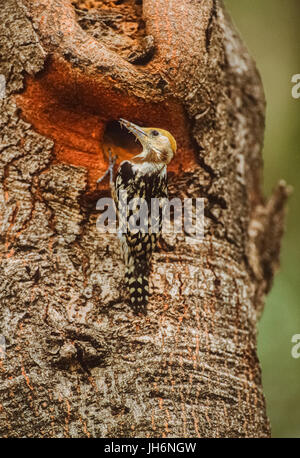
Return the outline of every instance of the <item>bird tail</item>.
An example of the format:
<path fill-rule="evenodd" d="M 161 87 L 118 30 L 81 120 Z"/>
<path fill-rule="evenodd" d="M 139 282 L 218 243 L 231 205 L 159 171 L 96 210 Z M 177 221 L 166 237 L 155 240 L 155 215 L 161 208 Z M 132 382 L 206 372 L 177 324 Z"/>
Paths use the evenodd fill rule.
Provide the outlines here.
<path fill-rule="evenodd" d="M 125 279 L 130 298 L 130 305 L 136 314 L 141 313 L 146 313 L 146 307 L 148 302 L 149 296 L 149 266 L 147 262 L 142 262 L 134 260 L 126 266 L 125 275 Z"/>

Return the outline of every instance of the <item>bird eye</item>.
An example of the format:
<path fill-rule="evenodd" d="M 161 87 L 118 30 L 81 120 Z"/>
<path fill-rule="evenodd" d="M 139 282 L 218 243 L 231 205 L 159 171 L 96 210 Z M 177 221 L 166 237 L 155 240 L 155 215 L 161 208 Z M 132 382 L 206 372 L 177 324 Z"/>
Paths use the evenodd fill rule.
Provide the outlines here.
<path fill-rule="evenodd" d="M 158 136 L 159 134 L 160 133 L 156 130 L 154 130 L 151 132 L 153 136 Z"/>

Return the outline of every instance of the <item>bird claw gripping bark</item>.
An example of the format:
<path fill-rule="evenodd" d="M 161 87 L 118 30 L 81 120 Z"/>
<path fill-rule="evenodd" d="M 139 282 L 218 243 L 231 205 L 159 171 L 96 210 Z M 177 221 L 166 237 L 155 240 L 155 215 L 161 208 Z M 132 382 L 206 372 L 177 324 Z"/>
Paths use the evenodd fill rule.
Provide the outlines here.
<path fill-rule="evenodd" d="M 117 155 L 114 155 L 113 157 L 111 149 L 108 150 L 109 154 L 109 165 L 104 175 L 97 180 L 97 184 L 102 182 L 106 177 L 108 174 L 110 177 L 110 185 L 113 185 L 114 183 L 113 176 L 113 172 L 115 164 L 117 159 Z"/>

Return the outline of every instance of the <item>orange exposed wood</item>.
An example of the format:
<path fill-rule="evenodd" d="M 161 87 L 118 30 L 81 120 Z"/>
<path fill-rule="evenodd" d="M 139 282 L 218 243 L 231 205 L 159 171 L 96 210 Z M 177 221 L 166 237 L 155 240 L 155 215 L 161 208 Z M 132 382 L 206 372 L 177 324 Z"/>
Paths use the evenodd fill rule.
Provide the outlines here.
<path fill-rule="evenodd" d="M 178 102 L 171 100 L 156 103 L 147 103 L 142 99 L 122 93 L 108 83 L 85 74 L 60 57 L 54 56 L 40 75 L 35 77 L 27 76 L 24 92 L 16 96 L 16 102 L 21 109 L 23 118 L 34 126 L 37 131 L 54 141 L 54 152 L 56 161 L 84 167 L 88 169 L 89 185 L 91 189 L 95 188 L 97 179 L 104 174 L 108 164 L 107 151 L 110 146 L 113 153 L 118 155 L 118 163 L 127 158 L 138 151 L 138 146 L 129 151 L 115 144 L 113 138 L 105 139 L 104 134 L 108 122 L 117 120 L 121 117 L 145 126 L 154 126 L 169 130 L 176 138 L 178 146 L 178 151 L 175 158 L 168 168 L 172 172 L 179 173 L 184 170 L 191 170 L 196 165 L 183 110 Z M 107 183 L 101 186 L 107 187 Z"/>

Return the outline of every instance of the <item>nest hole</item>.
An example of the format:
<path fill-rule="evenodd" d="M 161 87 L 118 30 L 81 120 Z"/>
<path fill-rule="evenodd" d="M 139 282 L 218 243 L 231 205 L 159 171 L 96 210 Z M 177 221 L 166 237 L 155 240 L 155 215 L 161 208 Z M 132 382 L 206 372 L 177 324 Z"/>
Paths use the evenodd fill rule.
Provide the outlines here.
<path fill-rule="evenodd" d="M 118 156 L 118 163 L 126 159 L 131 156 L 139 153 L 142 151 L 142 147 L 140 143 L 136 140 L 134 135 L 128 131 L 125 127 L 121 127 L 119 121 L 114 120 L 107 123 L 104 133 L 103 138 L 103 150 L 106 157 L 108 158 L 109 154 L 109 150 L 111 150 L 112 154 Z"/>

